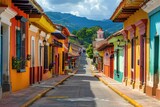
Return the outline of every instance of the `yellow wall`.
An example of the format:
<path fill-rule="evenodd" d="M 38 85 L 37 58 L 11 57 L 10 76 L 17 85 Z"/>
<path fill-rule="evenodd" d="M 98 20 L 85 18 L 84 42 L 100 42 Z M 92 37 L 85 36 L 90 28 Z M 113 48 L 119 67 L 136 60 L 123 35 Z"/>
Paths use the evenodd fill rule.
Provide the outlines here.
<path fill-rule="evenodd" d="M 124 23 L 124 29 L 125 29 L 129 26 L 136 23 L 137 22 L 142 19 L 148 19 L 148 16 L 146 12 L 145 12 L 141 9 L 139 10 L 129 17 Z M 139 78 L 140 74 L 140 66 L 138 64 L 138 59 L 140 59 L 140 38 L 139 29 L 137 26 L 136 29 L 135 36 L 138 36 L 138 39 L 136 39 L 136 60 L 135 58 L 136 64 L 136 69 L 133 71 L 136 71 L 136 80 L 138 83 L 140 76 Z M 129 43 L 128 46 L 128 77 L 130 80 L 131 76 L 131 43 Z M 146 70 L 148 73 L 149 67 L 149 57 L 148 59 L 149 55 L 149 41 L 147 41 L 147 45 L 146 52 L 145 52 L 147 57 L 146 58 Z M 147 23 L 147 39 L 149 36 L 149 22 L 148 24 L 149 20 Z M 128 36 L 129 34 L 128 39 L 132 40 L 130 38 L 130 32 L 129 31 Z"/>
<path fill-rule="evenodd" d="M 128 44 L 128 82 L 132 81 L 131 80 L 131 44 Z M 128 39 L 130 39 L 130 36 L 128 36 Z M 127 34 L 130 35 L 130 32 Z"/>
<path fill-rule="evenodd" d="M 26 67 L 26 72 L 22 73 L 17 73 L 17 71 L 12 69 L 11 72 L 12 77 L 11 80 L 12 91 L 14 92 L 28 87 L 29 85 L 29 67 Z M 12 66 L 11 64 L 10 66 Z M 17 77 L 19 78 L 16 78 Z"/>
<path fill-rule="evenodd" d="M 104 51 L 99 51 L 99 54 L 102 58 L 104 55 Z"/>
<path fill-rule="evenodd" d="M 53 53 L 52 52 L 52 48 L 54 47 L 50 46 L 49 46 L 48 50 L 49 48 L 48 52 L 49 50 L 48 54 L 49 52 L 49 58 L 48 62 L 49 60 L 49 66 L 52 61 L 52 54 L 55 54 Z M 49 44 L 53 44 L 53 39 L 51 33 L 50 36 L 48 40 L 47 40 Z M 54 72 L 54 67 L 49 71 L 51 76 L 52 76 L 52 72 Z M 54 55 L 53 58 L 54 60 Z"/>
<path fill-rule="evenodd" d="M 62 47 L 63 48 L 58 48 L 58 53 L 60 58 L 59 58 L 60 60 L 59 65 L 60 63 L 59 68 L 59 74 L 64 74 L 64 71 L 62 71 L 62 57 L 64 49 L 63 45 Z M 62 42 L 60 43 L 64 44 L 64 40 L 59 40 L 59 42 Z"/>

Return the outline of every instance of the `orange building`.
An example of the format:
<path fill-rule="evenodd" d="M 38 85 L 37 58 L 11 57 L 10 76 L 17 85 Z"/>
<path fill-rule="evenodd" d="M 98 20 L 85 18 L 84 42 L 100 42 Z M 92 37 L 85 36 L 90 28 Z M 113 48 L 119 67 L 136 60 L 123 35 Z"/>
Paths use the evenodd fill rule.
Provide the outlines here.
<path fill-rule="evenodd" d="M 1 33 L 0 40 L 0 51 L 0 82 L 2 86 L 0 84 L 0 93 L 8 92 L 13 91 L 17 91 L 23 89 L 27 87 L 31 84 L 45 80 L 49 78 L 53 75 L 64 74 L 64 63 L 67 58 L 68 48 L 68 38 L 67 38 L 70 34 L 69 30 L 65 27 L 63 25 L 60 34 L 64 36 L 64 40 L 58 40 L 62 38 L 57 37 L 53 34 L 57 28 L 49 18 L 43 12 L 42 8 L 33 0 L 12 0 L 14 1 L 8 0 L 1 0 L 0 3 L 1 4 L 0 11 L 0 28 L 1 26 L 0 35 Z"/>
<path fill-rule="evenodd" d="M 29 74 L 30 64 L 30 56 L 29 37 L 28 33 L 29 25 L 29 14 L 38 14 L 42 12 L 42 10 L 37 7 L 35 2 L 31 2 L 30 0 L 22 1 L 17 1 L 15 0 L 11 5 L 12 8 L 17 12 L 17 16 L 16 16 L 10 21 L 12 22 L 11 29 L 11 33 L 10 40 L 11 38 L 10 45 L 10 67 L 10 79 L 11 83 L 12 91 L 16 91 L 27 87 L 29 86 L 29 78 L 30 72 Z M 23 4 L 25 3 L 27 6 L 27 7 Z M 32 8 L 27 8 L 29 7 L 34 7 Z"/>
<path fill-rule="evenodd" d="M 61 25 L 56 25 L 58 30 L 55 32 L 51 34 L 53 35 L 57 38 L 58 38 L 60 43 L 62 43 L 62 48 L 58 48 L 58 60 L 59 58 L 58 62 L 59 66 L 58 68 L 59 74 L 65 74 L 65 62 L 68 62 L 68 36 L 70 36 L 70 34 L 69 30 L 65 27 Z"/>

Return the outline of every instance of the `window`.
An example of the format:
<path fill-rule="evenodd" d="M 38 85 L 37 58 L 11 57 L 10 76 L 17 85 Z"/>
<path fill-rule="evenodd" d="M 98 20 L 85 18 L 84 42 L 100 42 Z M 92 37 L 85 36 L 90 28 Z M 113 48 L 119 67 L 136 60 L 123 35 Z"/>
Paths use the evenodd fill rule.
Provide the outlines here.
<path fill-rule="evenodd" d="M 64 68 L 65 58 L 65 53 L 63 51 L 62 56 L 62 69 L 64 72 Z"/>
<path fill-rule="evenodd" d="M 44 67 L 45 71 L 48 70 L 48 46 L 45 45 L 44 48 Z"/>
<path fill-rule="evenodd" d="M 34 40 L 31 40 L 32 45 L 31 46 L 31 54 L 32 58 L 31 59 L 31 64 L 32 66 L 30 67 L 34 67 L 34 62 L 35 64 L 34 60 L 35 56 L 34 52 L 35 54 L 34 49 L 35 51 L 34 44 Z"/>
<path fill-rule="evenodd" d="M 1 35 L 3 35 L 3 26 L 1 26 Z"/>
<path fill-rule="evenodd" d="M 134 69 L 134 39 L 132 39 L 131 44 L 131 68 Z"/>
<path fill-rule="evenodd" d="M 53 68 L 54 64 L 54 47 L 51 45 L 50 44 L 49 51 L 49 71 Z"/>
<path fill-rule="evenodd" d="M 26 28 L 25 24 L 26 23 L 21 21 L 20 28 L 20 30 L 16 30 L 16 56 L 18 60 L 21 60 L 21 66 L 20 64 L 21 68 L 20 66 L 21 69 L 25 69 L 25 65 L 26 61 L 25 62 L 26 58 L 25 51 L 26 35 L 26 31 L 25 28 Z"/>

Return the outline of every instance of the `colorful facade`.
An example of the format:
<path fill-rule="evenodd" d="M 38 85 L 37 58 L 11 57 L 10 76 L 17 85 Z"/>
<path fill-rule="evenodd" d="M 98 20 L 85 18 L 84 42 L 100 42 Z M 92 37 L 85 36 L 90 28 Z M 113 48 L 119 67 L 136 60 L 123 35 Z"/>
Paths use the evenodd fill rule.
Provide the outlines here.
<path fill-rule="evenodd" d="M 101 44 L 102 41 L 104 41 L 104 31 L 100 28 L 97 32 L 97 38 L 94 39 L 96 40 L 92 42 L 93 48 L 93 54 L 94 52 L 93 59 L 93 63 L 95 64 L 96 70 L 97 68 L 99 72 L 102 72 L 103 70 L 103 60 L 104 52 L 103 51 L 99 52 L 98 53 L 97 49 Z"/>
<path fill-rule="evenodd" d="M 33 84 L 42 80 L 45 80 L 52 77 L 53 73 L 52 68 L 53 70 L 53 62 L 51 62 L 55 59 L 53 59 L 54 47 L 51 45 L 53 41 L 52 42 L 52 38 L 51 33 L 55 31 L 55 26 L 45 14 L 33 14 L 29 16 L 29 20 L 31 24 L 30 27 L 30 35 L 29 33 L 30 41 L 30 50 L 31 59 L 30 74 L 30 84 Z"/>
<path fill-rule="evenodd" d="M 53 33 L 60 28 L 56 26 L 48 17 L 48 16 L 44 14 L 42 9 L 35 0 L 0 0 L 0 29 L 1 27 L 0 34 L 0 97 L 5 93 L 18 91 L 27 87 L 32 84 L 40 82 L 40 81 L 48 79 L 55 75 L 61 74 L 65 74 L 65 62 L 68 58 L 68 38 L 67 38 L 70 34 L 69 30 L 65 27 L 61 25 L 60 36 Z"/>
<path fill-rule="evenodd" d="M 65 69 L 65 63 L 68 59 L 68 36 L 70 36 L 70 34 L 69 30 L 65 27 L 61 25 L 56 25 L 58 30 L 55 32 L 51 34 L 60 40 L 57 41 L 61 43 L 62 43 L 62 47 L 60 48 L 58 48 L 58 72 L 59 70 L 58 74 L 63 75 L 61 74 L 66 74 Z"/>
<path fill-rule="evenodd" d="M 156 96 L 157 99 L 160 99 L 160 68 L 159 62 L 160 60 L 160 54 L 159 50 L 160 50 L 159 42 L 160 38 L 159 40 L 160 32 L 160 3 L 159 5 L 160 0 L 151 0 L 145 4 L 142 8 L 142 9 L 148 13 L 149 20 L 150 24 L 150 30 L 149 28 L 150 34 L 149 32 L 150 37 L 145 38 L 148 39 L 148 44 L 149 42 L 150 46 L 149 50 L 150 54 L 148 58 L 150 59 L 149 68 L 148 76 L 147 81 L 146 94 L 150 96 Z"/>
<path fill-rule="evenodd" d="M 98 63 L 99 67 L 98 68 L 99 72 L 102 71 L 103 71 L 103 72 L 107 78 L 108 77 L 113 78 L 114 70 L 114 57 L 113 53 L 114 55 L 113 51 L 114 53 L 114 48 L 113 44 L 109 44 L 108 41 L 108 39 L 107 39 L 100 41 L 99 45 L 96 49 L 99 53 L 102 58 L 101 60 L 98 56 Z"/>
<path fill-rule="evenodd" d="M 113 14 L 111 18 L 114 22 L 124 22 L 124 25 L 122 33 L 126 42 L 124 55 L 125 55 L 124 63 L 129 66 L 124 66 L 124 78 L 125 84 L 134 88 L 142 90 L 144 93 L 146 90 L 146 84 L 147 76 L 149 69 L 149 58 L 148 60 L 149 52 L 149 42 L 146 38 L 150 37 L 149 36 L 149 25 L 148 16 L 146 12 L 141 9 L 141 7 L 144 2 L 144 1 L 139 0 L 133 1 L 128 2 L 127 0 L 123 0 L 119 5 L 116 10 Z"/>
<path fill-rule="evenodd" d="M 114 56 L 114 74 L 113 72 L 114 79 L 120 82 L 122 82 L 124 78 L 124 50 L 125 40 L 124 42 L 123 37 L 121 33 L 121 30 L 115 33 L 111 36 L 108 38 L 108 42 L 109 44 L 113 44 L 114 48 L 114 50 L 112 50 L 112 53 L 114 54 L 113 58 Z M 111 55 L 110 57 L 112 58 Z"/>
<path fill-rule="evenodd" d="M 16 91 L 28 87 L 30 83 L 29 84 L 30 78 L 29 79 L 30 71 L 29 73 L 30 67 L 30 63 L 29 59 L 30 51 L 29 43 L 30 43 L 29 33 L 28 28 L 29 30 L 29 23 L 28 18 L 29 20 L 29 14 L 37 13 L 35 14 L 37 14 L 41 12 L 36 6 L 35 8 L 35 3 L 28 0 L 26 3 L 28 5 L 33 7 L 34 11 L 30 11 L 30 9 L 26 8 L 23 4 L 25 2 L 21 1 L 20 2 L 14 1 L 12 2 L 11 7 L 12 8 L 17 12 L 17 16 L 16 16 L 10 21 L 12 22 L 11 29 L 11 33 L 10 40 L 11 38 L 10 47 L 10 66 L 10 71 L 11 91 Z M 20 7 L 24 6 L 23 8 Z"/>
<path fill-rule="evenodd" d="M 60 62 L 58 50 L 60 48 L 62 48 L 62 43 L 58 41 L 58 37 L 57 39 L 53 34 L 52 37 L 52 42 L 53 42 L 52 46 L 53 44 L 52 48 L 54 48 L 53 52 L 54 50 L 54 54 L 52 54 L 54 58 L 51 60 L 55 61 L 53 62 L 54 66 L 53 64 L 52 74 L 55 76 L 59 75 L 59 62 Z"/>
<path fill-rule="evenodd" d="M 114 79 L 120 82 L 122 82 L 122 81 L 124 77 L 124 51 L 125 41 L 123 39 L 123 35 L 122 37 L 121 31 L 119 31 L 115 33 L 104 40 L 100 41 L 97 45 L 98 45 L 97 48 L 95 48 L 99 53 L 99 54 L 103 53 L 103 57 L 102 55 L 103 60 L 101 61 L 97 61 L 102 63 L 103 72 L 106 76 L 107 77 L 113 78 Z"/>
<path fill-rule="evenodd" d="M 76 66 L 76 62 L 77 58 L 81 55 L 81 51 L 82 47 L 78 45 L 71 43 L 69 43 L 69 50 L 68 55 L 68 59 L 69 65 L 68 63 L 69 69 L 75 68 Z"/>
<path fill-rule="evenodd" d="M 10 43 L 12 39 L 10 37 L 12 29 L 11 27 L 12 23 L 12 18 L 14 18 L 17 14 L 17 12 L 13 9 L 11 7 L 11 1 L 9 0 L 7 1 L 0 1 L 0 5 L 3 5 L 0 8 L 0 29 L 1 27 L 0 34 L 0 99 L 2 95 L 2 94 L 6 92 L 10 92 L 11 88 L 11 80 L 10 75 L 11 77 L 10 68 L 11 70 L 10 59 L 10 51 L 11 51 L 10 47 Z"/>

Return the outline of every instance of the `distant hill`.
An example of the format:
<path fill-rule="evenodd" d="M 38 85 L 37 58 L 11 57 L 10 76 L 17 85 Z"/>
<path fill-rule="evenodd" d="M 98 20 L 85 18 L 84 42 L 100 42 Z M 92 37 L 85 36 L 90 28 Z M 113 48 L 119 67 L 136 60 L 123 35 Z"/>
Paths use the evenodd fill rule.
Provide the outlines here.
<path fill-rule="evenodd" d="M 95 20 L 91 20 L 84 17 L 80 17 L 70 14 L 66 13 L 54 12 L 46 12 L 46 13 L 49 17 L 54 23 L 61 24 L 69 28 L 70 32 L 74 31 L 75 30 L 79 30 L 84 27 L 86 27 L 99 26 L 103 28 L 103 30 L 107 31 L 109 33 L 113 33 L 121 29 L 123 25 L 122 23 L 115 23 L 110 20 L 105 20 L 99 21 Z"/>

